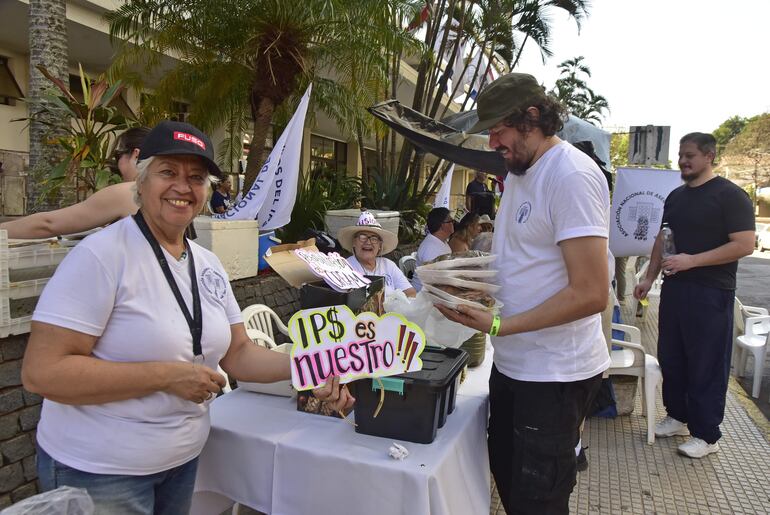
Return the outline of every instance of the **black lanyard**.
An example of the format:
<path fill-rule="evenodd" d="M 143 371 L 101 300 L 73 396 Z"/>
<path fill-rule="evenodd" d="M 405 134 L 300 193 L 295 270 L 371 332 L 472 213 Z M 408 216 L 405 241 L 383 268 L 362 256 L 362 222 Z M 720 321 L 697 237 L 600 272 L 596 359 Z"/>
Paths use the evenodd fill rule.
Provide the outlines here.
<path fill-rule="evenodd" d="M 193 344 L 193 353 L 195 358 L 202 357 L 201 337 L 202 333 L 202 321 L 201 304 L 193 256 L 186 239 L 185 244 L 189 266 L 193 303 L 193 316 L 191 316 L 170 269 L 166 258 L 157 240 L 150 230 L 141 212 L 139 210 L 133 217 L 139 228 L 149 243 L 177 302 L 187 322 L 191 333 Z"/>

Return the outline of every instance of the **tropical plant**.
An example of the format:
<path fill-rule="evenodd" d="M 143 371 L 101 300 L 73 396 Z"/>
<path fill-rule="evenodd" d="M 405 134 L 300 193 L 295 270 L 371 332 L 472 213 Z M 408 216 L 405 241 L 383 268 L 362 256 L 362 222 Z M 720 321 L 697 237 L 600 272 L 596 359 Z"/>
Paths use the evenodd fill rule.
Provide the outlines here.
<path fill-rule="evenodd" d="M 177 65 L 162 78 L 156 90 L 158 101 L 185 98 L 191 102 L 189 120 L 205 130 L 226 127 L 230 157 L 240 157 L 244 133 L 252 132 L 244 183 L 251 185 L 263 163 L 265 142 L 271 123 L 291 112 L 309 83 L 313 82 L 313 105 L 326 113 L 343 128 L 362 135 L 372 122 L 363 110 L 374 101 L 374 92 L 386 81 L 383 45 L 400 46 L 409 39 L 401 28 L 392 23 L 392 18 L 410 6 L 406 0 L 306 0 L 295 2 L 280 0 L 223 0 L 215 2 L 200 0 L 129 0 L 108 15 L 111 36 L 126 42 L 114 67 L 116 74 L 142 62 L 152 69 L 158 67 L 162 54 L 173 54 L 177 59 Z"/>
<path fill-rule="evenodd" d="M 291 221 L 278 232 L 283 241 L 299 241 L 307 229 L 324 230 L 324 216 L 329 209 L 344 209 L 358 207 L 361 197 L 361 184 L 360 179 L 343 174 L 329 168 L 322 167 L 311 172 L 303 174 L 298 185 L 297 195 L 291 216 Z"/>
<path fill-rule="evenodd" d="M 555 1 L 551 0 L 441 0 L 424 3 L 428 12 L 409 28 L 424 27 L 423 40 L 425 51 L 417 56 L 406 54 L 400 49 L 385 46 L 385 51 L 390 57 L 389 78 L 390 90 L 384 93 L 391 98 L 396 98 L 401 59 L 416 60 L 417 77 L 411 107 L 432 117 L 444 116 L 449 110 L 456 111 L 474 108 L 477 95 L 492 78 L 515 67 L 526 43 L 531 41 L 538 45 L 544 59 L 551 55 L 549 47 L 551 34 L 548 16 L 551 10 L 567 11 L 578 23 L 586 13 L 587 2 L 580 0 Z M 377 169 L 380 176 L 394 175 L 393 183 L 404 185 L 404 193 L 392 207 L 401 211 L 411 209 L 410 204 L 424 205 L 440 184 L 441 162 L 427 168 L 424 164 L 424 156 L 406 141 L 397 154 L 396 135 L 392 132 L 377 132 L 376 147 L 379 156 Z M 451 91 L 447 85 L 451 77 L 453 84 Z"/>
<path fill-rule="evenodd" d="M 29 29 L 29 60 L 30 66 L 29 89 L 27 93 L 32 117 L 29 124 L 29 137 L 30 145 L 29 154 L 30 166 L 33 180 L 29 181 L 29 204 L 31 211 L 56 209 L 61 199 L 53 199 L 35 178 L 47 176 L 51 167 L 61 159 L 61 149 L 47 143 L 49 139 L 63 134 L 69 121 L 62 113 L 51 111 L 42 111 L 41 107 L 46 101 L 40 97 L 50 86 L 50 81 L 39 71 L 38 66 L 46 67 L 58 80 L 66 81 L 68 76 L 66 0 L 30 0 L 28 21 Z"/>
<path fill-rule="evenodd" d="M 124 87 L 120 82 L 109 84 L 103 76 L 93 80 L 79 67 L 80 83 L 83 94 L 82 100 L 76 97 L 67 84 L 50 74 L 46 68 L 40 66 L 39 71 L 55 86 L 42 94 L 40 100 L 32 101 L 31 117 L 14 121 L 32 121 L 58 129 L 58 119 L 66 119 L 70 122 L 63 133 L 53 137 L 48 141 L 64 151 L 64 156 L 49 172 L 43 180 L 44 191 L 53 195 L 70 180 L 76 184 L 78 201 L 90 194 L 112 183 L 120 182 L 120 177 L 114 174 L 110 166 L 111 159 L 110 148 L 117 134 L 132 125 L 117 108 L 110 105 L 121 93 Z"/>
<path fill-rule="evenodd" d="M 609 111 L 609 104 L 606 98 L 596 93 L 588 86 L 586 78 L 591 78 L 591 69 L 585 64 L 583 55 L 566 60 L 559 64 L 560 76 L 556 81 L 551 93 L 567 106 L 572 114 L 595 125 L 600 125 L 605 111 Z"/>

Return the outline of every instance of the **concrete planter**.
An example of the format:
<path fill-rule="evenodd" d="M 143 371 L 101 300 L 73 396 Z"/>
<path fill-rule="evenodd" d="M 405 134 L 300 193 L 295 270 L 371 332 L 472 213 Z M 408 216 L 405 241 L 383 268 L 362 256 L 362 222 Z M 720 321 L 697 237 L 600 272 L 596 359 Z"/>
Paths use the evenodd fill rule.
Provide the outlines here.
<path fill-rule="evenodd" d="M 199 216 L 194 219 L 194 226 L 198 236 L 196 243 L 210 250 L 217 255 L 228 275 L 230 280 L 242 279 L 257 275 L 259 256 L 259 225 L 257 220 L 219 220 L 204 216 Z"/>
<path fill-rule="evenodd" d="M 360 217 L 361 210 L 356 208 L 355 209 L 333 210 L 328 210 L 325 216 L 325 224 L 328 232 L 332 237 L 337 238 L 337 234 L 343 227 L 355 225 Z M 399 211 L 387 211 L 370 209 L 372 210 L 367 210 L 372 213 L 382 226 L 386 230 L 390 231 L 397 235 L 399 231 L 400 215 Z"/>

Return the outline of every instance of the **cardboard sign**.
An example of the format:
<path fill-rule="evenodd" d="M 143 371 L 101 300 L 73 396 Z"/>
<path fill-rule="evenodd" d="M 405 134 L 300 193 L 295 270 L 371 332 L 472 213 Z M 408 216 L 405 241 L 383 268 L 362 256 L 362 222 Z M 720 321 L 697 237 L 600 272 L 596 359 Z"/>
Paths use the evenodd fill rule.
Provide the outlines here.
<path fill-rule="evenodd" d="M 353 289 L 367 286 L 371 281 L 358 272 L 353 269 L 345 258 L 336 253 L 324 254 L 320 252 L 313 252 L 302 248 L 294 250 L 295 255 L 305 262 L 314 275 L 322 279 L 335 290 L 339 292 L 346 292 Z"/>
<path fill-rule="evenodd" d="M 323 385 L 330 376 L 339 376 L 341 385 L 365 377 L 384 377 L 422 369 L 421 354 L 425 347 L 425 337 L 421 328 L 397 313 L 388 313 L 381 317 L 368 311 L 357 316 L 345 305 L 303 310 L 298 312 L 290 319 L 288 329 L 293 343 L 291 358 L 292 384 L 299 391 L 314 389 Z"/>

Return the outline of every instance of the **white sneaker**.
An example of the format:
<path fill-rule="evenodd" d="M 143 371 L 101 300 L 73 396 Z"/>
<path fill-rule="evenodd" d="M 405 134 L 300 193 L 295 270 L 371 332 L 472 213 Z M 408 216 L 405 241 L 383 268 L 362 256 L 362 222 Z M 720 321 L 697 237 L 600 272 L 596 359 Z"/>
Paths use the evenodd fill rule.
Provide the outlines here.
<path fill-rule="evenodd" d="M 694 437 L 678 447 L 678 452 L 691 458 L 701 458 L 718 451 L 719 449 L 719 443 L 717 442 L 710 444 L 703 440 L 702 439 Z"/>
<path fill-rule="evenodd" d="M 690 434 L 686 424 L 667 415 L 663 420 L 656 425 L 655 430 L 655 436 L 658 437 L 683 436 L 687 436 Z"/>

